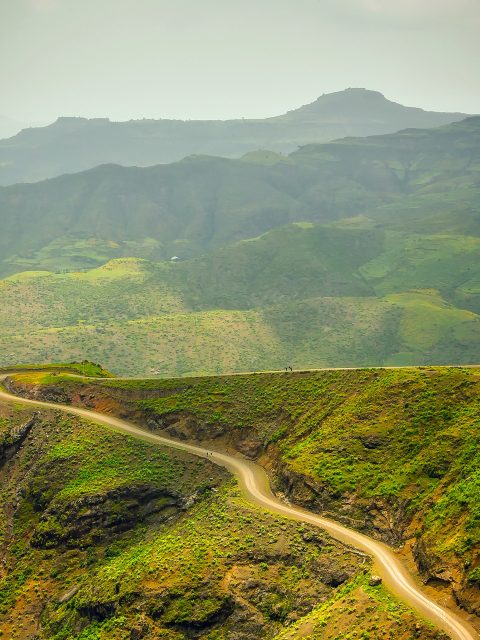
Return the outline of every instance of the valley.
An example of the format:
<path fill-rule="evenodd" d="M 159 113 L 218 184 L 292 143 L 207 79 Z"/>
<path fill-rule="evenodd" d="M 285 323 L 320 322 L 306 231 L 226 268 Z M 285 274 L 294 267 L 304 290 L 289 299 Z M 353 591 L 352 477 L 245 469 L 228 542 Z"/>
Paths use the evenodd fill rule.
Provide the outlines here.
<path fill-rule="evenodd" d="M 0 121 L 0 640 L 480 640 L 480 75 L 479 1 L 279 0 L 134 1 L 6 0 L 0 3 L 2 102 Z"/>
<path fill-rule="evenodd" d="M 352 490 L 348 486 L 340 484 L 335 490 L 336 482 L 333 476 L 326 476 L 319 482 L 323 484 L 323 497 L 318 493 L 319 489 L 313 483 L 320 481 L 309 471 L 301 471 L 295 460 L 298 454 L 293 459 L 290 452 L 282 462 L 282 459 L 293 444 L 288 437 L 281 440 L 275 432 L 272 438 L 272 426 L 278 431 L 278 424 L 270 426 L 273 415 L 278 416 L 274 422 L 278 423 L 279 417 L 282 423 L 280 431 L 284 430 L 287 424 L 293 420 L 294 430 L 297 440 L 295 447 L 298 451 L 301 441 L 307 447 L 306 451 L 308 458 L 308 444 L 312 436 L 312 432 L 305 429 L 306 425 L 304 416 L 310 415 L 310 419 L 315 423 L 315 419 L 308 407 L 308 403 L 314 403 L 318 410 L 327 415 L 332 413 L 332 404 L 340 403 L 339 407 L 345 406 L 340 412 L 342 419 L 346 418 L 345 411 L 348 406 L 342 398 L 343 394 L 338 395 L 339 391 L 348 389 L 349 385 L 356 395 L 359 389 L 351 384 L 357 384 L 363 389 L 371 388 L 376 397 L 378 406 L 382 414 L 386 411 L 394 412 L 392 416 L 393 420 L 399 420 L 395 417 L 395 405 L 388 409 L 389 404 L 378 395 L 378 382 L 387 389 L 395 385 L 402 387 L 402 391 L 411 386 L 416 386 L 410 390 L 416 399 L 416 406 L 411 410 L 419 412 L 422 394 L 418 392 L 423 386 L 429 398 L 427 406 L 434 407 L 434 415 L 440 417 L 445 421 L 445 406 L 449 406 L 450 400 L 444 395 L 448 388 L 466 389 L 473 383 L 471 392 L 475 398 L 475 385 L 478 377 L 474 370 L 469 371 L 458 369 L 437 370 L 431 369 L 423 370 L 399 370 L 390 372 L 384 371 L 376 371 L 326 372 L 285 375 L 285 374 L 257 375 L 226 378 L 187 379 L 164 381 L 145 380 L 131 381 L 116 379 L 100 379 L 96 383 L 94 378 L 86 381 L 71 374 L 67 375 L 57 373 L 54 367 L 50 372 L 47 370 L 29 373 L 19 373 L 7 381 L 8 388 L 14 389 L 16 393 L 26 394 L 31 397 L 44 399 L 48 401 L 78 403 L 108 412 L 103 417 L 97 414 L 85 412 L 85 418 L 92 417 L 95 422 L 99 420 L 111 425 L 115 428 L 125 429 L 122 423 L 107 414 L 135 416 L 136 420 L 149 426 L 150 432 L 160 429 L 162 433 L 175 435 L 178 444 L 173 443 L 174 448 L 191 449 L 196 453 L 200 449 L 180 442 L 186 437 L 206 442 L 211 442 L 207 446 L 215 451 L 220 447 L 233 446 L 244 452 L 247 456 L 256 458 L 269 468 L 273 476 L 275 483 L 281 485 L 287 483 L 286 490 L 288 496 L 293 500 L 314 509 L 320 507 L 325 513 L 325 498 L 328 502 L 328 490 L 333 491 L 339 495 L 347 495 Z M 68 489 L 62 489 L 61 493 L 51 502 L 53 498 L 47 498 L 48 510 L 42 517 L 34 532 L 30 543 L 35 548 L 42 548 L 46 544 L 48 549 L 52 545 L 58 549 L 69 548 L 67 549 L 101 547 L 103 536 L 110 536 L 116 533 L 115 522 L 123 522 L 117 518 L 123 518 L 117 507 L 114 513 L 105 520 L 105 516 L 102 516 L 102 521 L 112 523 L 107 525 L 108 534 L 100 529 L 89 530 L 95 522 L 90 523 L 92 508 L 85 512 L 88 516 L 79 518 L 80 512 L 72 520 L 73 512 L 64 511 L 67 505 L 62 506 L 63 493 L 72 506 L 67 509 L 83 509 L 83 503 L 93 505 L 101 505 L 102 511 L 109 508 L 109 496 L 115 496 L 115 501 L 118 505 L 118 499 L 122 500 L 121 496 L 127 491 L 121 487 L 133 485 L 141 487 L 142 495 L 154 494 L 153 490 L 142 485 L 146 472 L 153 482 L 168 483 L 168 465 L 165 470 L 166 458 L 158 458 L 158 463 L 156 461 L 161 452 L 152 458 L 150 454 L 148 466 L 145 466 L 143 471 L 137 472 L 134 466 L 126 479 L 122 472 L 121 452 L 123 446 L 132 447 L 136 441 L 124 436 L 115 436 L 101 427 L 103 447 L 108 447 L 114 456 L 111 463 L 106 464 L 105 458 L 99 464 L 94 462 L 88 462 L 88 456 L 85 457 L 86 451 L 82 433 L 77 430 L 72 432 L 71 419 L 63 419 L 61 427 L 57 426 L 52 433 L 55 440 L 59 438 L 67 438 L 70 443 L 61 449 L 56 445 L 57 456 L 62 450 L 66 466 L 61 468 L 68 469 L 67 478 L 73 475 L 73 482 Z M 292 625 L 292 619 L 288 624 L 289 630 L 277 637 L 302 637 L 295 634 L 306 625 L 313 629 L 322 629 L 322 637 L 329 637 L 328 619 L 334 621 L 336 626 L 339 622 L 336 618 L 340 613 L 340 625 L 342 608 L 340 604 L 347 593 L 354 594 L 349 596 L 351 604 L 355 603 L 357 619 L 360 625 L 357 637 L 364 637 L 362 629 L 373 629 L 373 626 L 363 627 L 362 614 L 363 606 L 356 603 L 356 598 L 364 598 L 366 593 L 368 598 L 373 588 L 373 594 L 377 593 L 373 587 L 364 586 L 366 584 L 352 575 L 352 580 L 348 589 L 338 588 L 338 595 L 332 600 L 331 605 L 323 605 L 319 608 L 313 608 L 311 612 L 306 614 L 305 619 L 299 619 L 299 622 Z M 120 633 L 110 637 L 123 637 L 121 633 L 122 625 L 121 616 L 117 620 L 117 614 L 112 618 L 113 614 L 108 611 L 128 611 L 121 603 L 125 600 L 119 596 L 113 599 L 117 604 L 113 604 L 109 595 L 109 605 L 103 604 L 98 604 L 92 609 L 87 609 L 83 606 L 79 612 L 83 618 L 83 622 L 77 617 L 70 620 L 77 619 L 77 624 L 86 625 L 86 616 L 99 621 L 91 628 L 99 631 L 95 637 L 103 638 L 102 629 L 112 632 L 115 628 Z M 439 481 L 435 479 L 427 481 L 420 493 L 420 502 L 407 500 L 405 507 L 410 501 L 410 505 L 405 512 L 407 523 L 414 513 L 422 514 L 422 504 L 433 492 L 440 493 L 448 487 L 447 494 L 465 490 L 459 489 L 461 481 L 453 467 L 449 469 L 443 469 L 439 474 L 427 472 L 426 478 L 444 478 Z M 390 517 L 397 521 L 393 525 L 395 529 L 400 526 L 398 507 L 398 499 L 405 500 L 405 495 L 402 497 L 402 490 L 398 486 L 395 490 L 392 485 L 388 493 L 383 493 L 378 477 L 373 477 L 372 487 L 376 485 L 375 490 L 376 500 L 383 502 L 383 507 L 384 512 L 395 507 Z M 453 582 L 451 583 L 456 594 L 456 602 L 462 602 L 468 609 L 472 608 L 467 599 L 472 598 L 475 603 L 475 594 L 478 590 L 473 579 L 465 582 L 461 578 L 459 583 Z M 428 531 L 431 525 L 431 517 L 429 525 L 423 524 L 421 538 L 416 540 L 415 546 L 422 548 L 425 559 L 431 553 L 430 562 L 434 562 L 434 549 L 430 548 L 431 544 L 428 537 Z M 395 533 L 392 539 L 391 534 L 379 524 L 383 517 L 379 512 L 376 523 L 369 524 L 366 520 L 366 530 L 375 532 L 375 535 L 395 543 L 399 544 L 400 540 L 395 538 Z M 387 452 L 386 465 L 390 465 L 388 458 L 388 439 L 392 438 L 392 445 L 395 440 L 392 432 L 386 432 L 390 434 L 386 437 L 375 428 L 375 420 L 371 414 L 370 419 L 370 428 L 376 430 L 375 438 L 379 441 L 383 439 L 383 444 L 378 444 L 382 453 L 383 458 Z M 190 634 L 199 623 L 203 630 L 205 625 L 214 624 L 218 631 L 223 628 L 223 622 L 219 622 L 215 614 L 213 620 L 196 623 L 187 616 L 183 625 L 185 627 L 184 632 L 189 628 L 188 637 L 192 637 Z M 243 422 L 247 417 L 247 425 L 252 419 L 254 415 L 242 417 L 238 410 L 242 406 L 251 410 L 254 406 L 259 417 L 253 420 L 259 425 L 253 432 L 251 428 L 241 427 Z M 349 525 L 354 521 L 344 508 L 335 505 L 335 499 L 326 510 L 336 517 L 341 519 L 345 518 Z M 444 579 L 446 586 L 453 577 L 440 577 L 440 573 L 435 574 L 434 564 L 427 569 L 424 565 L 422 570 L 431 572 L 431 584 L 438 586 Z M 474 523 L 477 517 L 468 504 L 464 503 L 469 518 L 473 518 L 471 525 L 467 524 L 467 531 L 474 531 L 476 527 Z M 92 424 L 84 433 L 90 439 L 88 446 L 92 446 L 93 442 L 91 438 L 97 438 L 101 435 L 95 435 L 99 429 Z M 148 442 L 158 440 L 162 444 L 162 438 L 137 429 L 138 435 Z M 373 444 L 373 436 L 366 434 L 359 437 L 370 438 L 368 448 L 365 443 L 365 451 L 376 454 L 377 444 Z M 345 466 L 344 458 L 340 452 L 336 453 L 335 449 L 331 449 L 333 458 L 337 457 L 337 461 L 340 468 Z M 469 432 L 473 438 L 477 437 L 466 422 L 461 431 L 461 437 L 465 438 Z M 325 436 L 329 429 L 328 419 L 324 419 L 317 428 Z M 457 539 L 457 549 L 452 557 L 457 553 L 468 554 L 467 547 Z M 361 487 L 363 483 L 356 476 L 350 460 L 348 467 L 350 472 L 354 471 L 352 479 L 357 487 Z M 392 637 L 397 637 L 400 632 L 400 620 L 397 616 L 392 628 L 392 633 L 398 634 Z M 37 493 L 40 489 L 39 498 L 44 490 L 41 486 L 41 469 L 37 468 L 34 476 L 39 479 Z M 71 465 L 75 460 L 82 461 L 82 471 L 80 476 L 75 477 L 76 464 Z M 151 473 L 156 469 L 155 465 L 160 463 L 162 459 L 159 480 L 155 480 Z M 216 463 L 225 464 L 222 460 L 222 453 L 212 453 L 212 461 Z M 69 529 L 66 525 L 75 521 L 84 528 L 83 530 Z M 256 399 L 255 404 L 243 404 L 246 392 L 250 395 L 249 400 L 253 399 L 252 392 Z M 218 393 L 223 408 L 222 412 L 215 408 L 215 397 Z M 388 620 L 381 620 L 382 627 L 388 638 Z M 190 602 L 188 611 L 194 611 L 190 608 L 195 606 L 192 598 L 196 598 L 193 593 L 188 596 Z M 362 508 L 362 499 L 360 495 L 356 495 L 354 502 L 359 504 L 361 514 Z M 166 492 L 168 497 L 167 510 L 173 499 L 171 490 Z M 100 595 L 98 579 L 104 580 L 107 575 L 102 579 L 100 572 L 97 581 L 96 598 Z M 182 408 L 182 397 L 188 398 L 188 409 Z M 74 408 L 68 408 L 68 413 L 81 414 L 83 410 L 78 410 Z M 236 422 L 228 418 L 230 410 L 237 416 Z M 421 483 L 418 473 L 419 467 L 411 470 L 417 479 Z M 74 602 L 80 603 L 81 597 L 77 596 L 76 592 L 70 597 L 74 598 Z M 225 462 L 229 468 L 238 464 L 231 458 L 231 462 Z M 328 521 L 320 520 L 320 525 L 329 529 Z M 144 631 L 150 623 L 148 614 L 146 620 L 144 617 Z M 93 497 L 87 499 L 88 495 L 98 496 L 107 491 L 105 498 Z M 137 563 L 142 562 L 139 558 L 136 562 L 135 576 L 141 566 Z M 251 631 L 247 630 L 240 637 L 249 638 Z M 278 510 L 275 505 L 268 503 L 268 510 Z M 262 630 L 262 634 L 268 630 L 264 619 Z M 409 433 L 408 438 L 410 442 L 414 443 L 415 437 Z M 278 451 L 278 444 L 285 439 L 284 446 Z M 177 465 L 175 472 L 171 477 L 178 477 L 179 470 Z M 277 621 L 276 627 L 278 632 L 280 622 L 275 615 L 273 619 Z M 216 478 L 210 469 L 210 483 Z M 46 472 L 51 473 L 53 469 L 51 465 L 46 467 Z M 66 619 L 61 616 L 61 623 L 65 629 Z M 55 405 L 50 404 L 45 410 L 54 410 Z M 129 461 L 132 457 L 133 451 L 130 447 L 128 455 Z M 430 448 L 427 440 L 423 439 L 426 450 Z M 108 583 L 103 583 L 102 590 L 108 590 Z M 419 632 L 420 627 L 417 623 L 417 633 L 425 634 L 427 630 Z M 60 462 L 60 458 L 52 458 L 50 453 L 49 457 L 54 464 L 56 459 Z M 476 545 L 475 541 L 471 539 L 470 543 L 475 550 Z M 317 388 L 322 391 L 320 396 L 313 390 Z M 218 489 L 214 489 L 214 493 L 218 493 L 221 485 L 216 484 Z M 164 620 L 170 620 L 169 615 L 160 617 Z M 286 396 L 281 393 L 281 387 L 287 387 L 282 391 L 287 392 Z M 135 432 L 135 427 L 127 427 L 131 432 Z M 303 537 L 306 541 L 310 536 L 303 533 Z M 235 619 L 235 613 L 227 614 L 227 621 L 232 614 Z M 401 614 L 401 619 L 406 622 L 405 614 Z M 399 453 L 397 448 L 393 454 L 398 457 Z M 106 467 L 111 468 L 111 472 L 105 473 Z M 65 484 L 65 478 L 59 479 L 60 483 Z M 466 476 L 470 475 L 468 469 L 464 469 Z M 372 620 L 371 616 L 367 616 L 370 626 Z M 364 403 L 360 402 L 357 407 L 362 408 Z M 448 505 L 448 498 L 444 499 L 445 506 Z M 449 570 L 454 571 L 454 561 Z M 155 569 L 150 568 L 149 573 L 155 573 Z M 431 464 L 434 464 L 435 457 L 431 457 Z M 160 407 L 168 407 L 167 413 Z M 129 489 L 129 501 L 133 500 Z M 359 426 L 352 426 L 351 429 L 357 430 Z M 388 605 L 387 610 L 394 612 L 392 608 Z M 469 448 L 468 440 L 465 440 L 465 445 Z M 119 486 L 117 490 L 107 488 Z M 270 523 L 268 532 L 271 532 L 272 524 Z M 338 567 L 339 560 L 338 556 L 335 561 Z M 431 636 L 422 635 L 418 637 L 426 638 Z M 253 618 L 250 610 L 249 621 Z M 473 567 L 478 560 L 473 559 Z M 409 491 L 413 488 L 410 481 Z M 457 637 L 468 637 L 468 631 L 466 636 L 461 635 Z M 208 405 L 204 402 L 208 396 Z M 385 416 L 382 416 L 382 422 L 385 422 Z M 420 453 L 418 458 L 420 462 L 422 454 Z M 147 514 L 153 511 L 149 507 Z M 300 516 L 303 518 L 308 520 L 308 516 Z M 125 560 L 124 554 L 122 554 L 123 564 Z M 124 602 L 128 602 L 132 598 L 127 598 Z M 237 404 L 242 397 L 242 404 Z M 284 403 L 289 397 L 289 404 Z M 288 529 L 290 536 L 293 530 Z M 205 540 L 203 533 L 200 539 Z M 259 402 L 260 398 L 264 398 L 263 402 Z M 445 519 L 441 526 L 445 527 Z M 107 574 L 111 576 L 111 568 Z M 126 579 L 122 577 L 122 585 Z M 228 623 L 224 631 L 229 629 Z M 306 389 L 310 392 L 305 396 Z M 272 403 L 273 398 L 279 399 Z M 322 464 L 327 470 L 328 465 Z M 71 551 L 72 558 L 76 555 Z M 452 415 L 452 420 L 458 418 Z M 417 528 L 423 516 L 421 515 Z M 315 534 L 313 540 L 318 540 Z M 13 637 L 23 637 L 19 634 Z M 228 423 L 230 428 L 225 430 Z M 159 593 L 154 596 L 158 599 Z M 330 611 L 327 606 L 333 607 Z M 205 634 L 204 630 L 198 633 Z M 456 379 L 456 384 L 451 383 Z M 97 452 L 99 447 L 94 447 Z M 132 505 L 128 508 L 131 512 Z M 301 553 L 306 553 L 304 548 Z M 362 565 L 366 562 L 363 558 Z M 169 442 L 167 437 L 165 444 Z M 474 468 L 476 463 L 472 461 Z M 467 479 L 471 482 L 471 476 Z M 124 525 L 120 525 L 121 531 Z M 181 631 L 179 637 L 183 637 Z M 310 482 L 306 479 L 311 477 Z M 34 508 L 38 511 L 39 506 Z M 128 584 L 132 581 L 127 579 Z M 396 492 L 398 497 L 394 498 Z M 416 558 L 418 563 L 418 552 Z M 305 479 L 302 481 L 302 474 Z M 365 497 L 368 497 L 368 490 Z M 142 634 L 137 637 L 144 637 Z M 323 400 L 318 401 L 323 396 Z M 86 480 L 81 480 L 82 476 Z M 309 492 L 311 497 L 307 497 Z M 317 502 L 320 497 L 321 502 Z M 381 505 L 377 504 L 377 509 Z M 454 484 L 457 483 L 458 489 Z M 272 538 L 271 534 L 267 537 Z M 102 598 L 107 597 L 103 594 Z M 371 475 L 371 466 L 369 471 Z M 151 524 L 148 529 L 151 530 Z M 177 625 L 177 634 L 179 629 Z M 219 416 L 223 415 L 223 419 Z"/>
<path fill-rule="evenodd" d="M 315 367 L 475 363 L 479 361 L 480 301 L 479 118 L 471 118 L 445 127 L 307 146 L 285 158 L 254 154 L 242 160 L 198 157 L 170 165 L 143 169 L 108 166 L 35 184 L 0 189 L 2 292 L 0 359 L 4 364 L 29 361 L 101 360 L 110 370 L 123 375 L 198 375 L 284 368 L 289 365 L 299 369 Z"/>

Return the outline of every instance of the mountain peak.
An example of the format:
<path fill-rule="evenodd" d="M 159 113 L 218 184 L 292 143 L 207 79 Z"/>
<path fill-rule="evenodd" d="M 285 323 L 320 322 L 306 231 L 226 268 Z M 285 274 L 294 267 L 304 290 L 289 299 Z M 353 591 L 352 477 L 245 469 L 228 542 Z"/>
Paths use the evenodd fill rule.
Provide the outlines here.
<path fill-rule="evenodd" d="M 323 98 L 328 98 L 332 99 L 339 98 L 341 99 L 345 97 L 350 98 L 353 96 L 360 96 L 363 98 L 367 98 L 380 99 L 385 101 L 387 100 L 384 94 L 379 91 L 365 88 L 357 87 L 350 87 L 336 92 L 326 93 L 322 94 L 318 99 L 319 100 Z"/>
<path fill-rule="evenodd" d="M 320 120 L 325 123 L 336 123 L 348 120 L 349 123 L 368 122 L 387 125 L 385 131 L 381 130 L 379 132 L 386 132 L 391 122 L 395 121 L 394 130 L 409 126 L 418 127 L 433 125 L 426 120 L 438 120 L 435 124 L 439 126 L 453 120 L 465 117 L 466 114 L 453 114 L 430 112 L 419 108 L 406 106 L 388 99 L 381 92 L 364 88 L 356 88 L 352 87 L 337 92 L 322 94 L 313 102 L 291 111 L 281 117 L 287 120 L 309 122 L 315 120 Z"/>
<path fill-rule="evenodd" d="M 404 106 L 389 100 L 380 92 L 364 88 L 352 87 L 337 92 L 321 95 L 312 103 L 273 118 L 249 120 L 205 121 L 146 120 L 118 122 L 106 118 L 60 117 L 52 124 L 42 128 L 23 130 L 13 139 L 0 143 L 0 185 L 24 181 L 32 182 L 62 174 L 79 172 L 103 164 L 147 166 L 176 162 L 188 156 L 201 156 L 203 164 L 215 164 L 212 156 L 241 157 L 248 153 L 261 149 L 278 154 L 290 153 L 299 147 L 349 137 L 359 137 L 384 134 L 406 129 L 438 127 L 465 118 L 465 114 L 437 113 Z M 262 162 L 273 162 L 276 156 L 266 157 L 264 153 Z"/>

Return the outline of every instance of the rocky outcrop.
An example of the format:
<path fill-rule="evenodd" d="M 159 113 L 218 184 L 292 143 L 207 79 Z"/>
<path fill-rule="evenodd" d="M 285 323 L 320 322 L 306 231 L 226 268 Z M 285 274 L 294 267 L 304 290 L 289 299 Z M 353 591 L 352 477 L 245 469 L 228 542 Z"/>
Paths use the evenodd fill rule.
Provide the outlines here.
<path fill-rule="evenodd" d="M 5 434 L 0 442 L 0 468 L 10 459 L 15 455 L 30 432 L 39 419 L 38 413 L 34 413 L 30 419 L 25 423 L 13 428 L 6 434 Z"/>
<path fill-rule="evenodd" d="M 393 546 L 401 546 L 404 542 L 404 533 L 411 519 L 407 514 L 408 502 L 392 501 L 376 498 L 368 501 L 359 499 L 353 494 L 344 494 L 332 492 L 330 488 L 318 484 L 310 477 L 292 470 L 290 466 L 285 463 L 275 445 L 269 445 L 259 461 L 270 470 L 275 484 L 275 488 L 282 493 L 292 502 L 314 511 L 336 519 L 348 526 L 364 532 Z"/>
<path fill-rule="evenodd" d="M 195 440 L 199 441 L 206 440 L 213 440 L 225 435 L 225 428 L 219 424 L 202 422 L 187 412 L 181 411 L 164 416 L 158 416 L 150 412 L 146 415 L 145 422 L 147 427 L 153 431 L 161 431 L 179 440 Z"/>
<path fill-rule="evenodd" d="M 480 603 L 478 587 L 469 583 L 464 573 L 460 571 L 456 568 L 437 555 L 431 552 L 424 539 L 420 535 L 413 546 L 412 551 L 416 564 L 422 576 L 425 583 L 439 586 L 447 589 L 451 592 L 456 603 L 468 612 L 478 616 L 480 615 Z"/>
<path fill-rule="evenodd" d="M 294 471 L 284 460 L 277 445 L 269 442 L 268 435 L 262 439 L 254 426 L 230 430 L 223 424 L 204 421 L 184 410 L 159 415 L 149 408 L 139 413 L 137 400 L 159 397 L 159 389 L 125 389 L 84 385 L 68 391 L 51 386 L 38 386 L 28 387 L 17 384 L 13 379 L 7 379 L 6 385 L 11 391 L 20 395 L 56 402 L 79 404 L 91 408 L 101 408 L 106 404 L 116 415 L 141 422 L 150 430 L 164 433 L 179 440 L 209 441 L 221 439 L 223 445 L 233 449 L 252 459 L 257 460 L 268 469 L 276 489 L 296 504 L 337 519 L 349 526 L 365 532 L 394 546 L 400 547 L 405 541 L 405 533 L 411 519 L 407 514 L 408 502 L 382 499 L 377 497 L 369 501 L 359 500 L 352 494 L 341 494 L 317 483 L 310 477 Z M 379 448 L 384 441 L 378 435 L 366 435 L 361 438 L 362 445 L 370 449 Z M 288 426 L 288 416 L 280 415 L 277 422 Z M 161 390 L 165 396 L 178 392 L 177 388 Z"/>
<path fill-rule="evenodd" d="M 110 491 L 104 494 L 88 495 L 71 502 L 55 502 L 44 511 L 31 539 L 31 546 L 38 548 L 54 548 L 58 546 L 84 548 L 113 535 L 134 527 L 139 521 L 164 520 L 179 512 L 185 499 L 179 495 L 167 492 L 148 485 L 141 485 L 132 487 L 124 487 Z M 28 497 L 35 507 L 38 503 L 38 497 L 31 493 Z"/>

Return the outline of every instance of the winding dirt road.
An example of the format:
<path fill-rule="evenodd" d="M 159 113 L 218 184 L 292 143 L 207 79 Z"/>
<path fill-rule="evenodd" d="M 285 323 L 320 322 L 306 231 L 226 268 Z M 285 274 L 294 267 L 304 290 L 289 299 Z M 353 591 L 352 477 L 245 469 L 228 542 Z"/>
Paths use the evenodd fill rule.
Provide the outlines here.
<path fill-rule="evenodd" d="M 198 446 L 178 441 L 151 433 L 128 422 L 108 415 L 76 407 L 25 399 L 0 390 L 0 399 L 12 402 L 57 410 L 84 418 L 152 443 L 184 451 L 205 458 L 217 464 L 226 468 L 236 476 L 244 493 L 252 502 L 269 510 L 295 520 L 309 523 L 326 531 L 335 538 L 365 552 L 374 558 L 375 570 L 383 579 L 388 588 L 402 600 L 457 640 L 476 640 L 480 637 L 472 627 L 452 612 L 440 606 L 425 595 L 406 570 L 392 549 L 384 544 L 335 522 L 298 507 L 283 502 L 272 494 L 268 478 L 263 468 L 245 459 L 207 450 Z M 0 379 L 5 378 L 5 373 Z"/>

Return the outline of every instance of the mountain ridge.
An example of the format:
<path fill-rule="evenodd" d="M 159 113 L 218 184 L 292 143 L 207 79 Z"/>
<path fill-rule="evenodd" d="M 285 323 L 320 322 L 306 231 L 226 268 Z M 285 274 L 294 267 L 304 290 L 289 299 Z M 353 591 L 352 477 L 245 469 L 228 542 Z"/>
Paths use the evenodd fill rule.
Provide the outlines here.
<path fill-rule="evenodd" d="M 3 232 L 0 241 L 0 275 L 9 275 L 15 271 L 43 269 L 43 259 L 38 260 L 34 255 L 53 242 L 69 245 L 92 238 L 105 243 L 128 243 L 121 252 L 109 250 L 97 260 L 85 259 L 83 267 L 89 268 L 114 257 L 133 256 L 164 260 L 176 255 L 186 259 L 239 240 L 254 237 L 276 227 L 295 222 L 331 223 L 364 215 L 378 224 L 409 226 L 409 230 L 430 234 L 431 227 L 461 235 L 478 235 L 478 175 L 480 163 L 480 117 L 473 117 L 436 129 L 409 130 L 398 133 L 364 138 L 349 138 L 330 143 L 306 145 L 287 157 L 279 156 L 280 162 L 265 162 L 259 153 L 240 160 L 208 156 L 191 156 L 175 163 L 142 168 L 105 164 L 79 173 L 60 176 L 33 184 L 18 184 L 0 188 L 0 220 Z M 60 259 L 46 265 L 47 270 L 82 267 L 81 260 L 68 267 Z"/>
<path fill-rule="evenodd" d="M 437 126 L 451 122 L 450 117 L 458 117 L 459 120 L 469 116 L 460 112 L 439 112 L 416 107 L 412 107 L 390 100 L 381 92 L 364 88 L 351 88 L 322 95 L 312 102 L 295 109 L 290 110 L 285 114 L 273 118 L 283 118 L 287 117 L 295 119 L 308 115 L 328 112 L 329 107 L 335 109 L 334 116 L 338 117 L 343 110 L 343 115 L 347 114 L 351 117 L 357 115 L 360 107 L 376 111 L 376 115 L 388 113 L 388 110 L 395 110 L 408 116 L 429 117 L 437 121 Z"/>
<path fill-rule="evenodd" d="M 208 156 L 191 156 L 177 163 L 144 168 L 107 165 L 41 182 L 0 188 L 0 277 L 18 274 L 0 281 L 2 299 L 0 357 L 6 362 L 34 359 L 38 361 L 102 358 L 112 370 L 131 375 L 157 371 L 165 376 L 277 369 L 292 363 L 297 369 L 327 366 L 477 363 L 480 341 L 480 118 L 476 117 L 435 129 L 411 130 L 368 138 L 349 138 L 330 143 L 305 146 L 288 156 L 259 151 L 235 160 Z"/>
<path fill-rule="evenodd" d="M 46 127 L 24 129 L 12 138 L 0 140 L 0 185 L 37 181 L 67 173 L 75 173 L 101 164 L 112 163 L 127 166 L 147 166 L 175 162 L 186 156 L 197 154 L 227 157 L 237 157 L 258 149 L 289 153 L 308 143 L 321 143 L 348 136 L 363 136 L 390 133 L 409 127 L 434 127 L 460 120 L 468 114 L 432 112 L 391 102 L 378 92 L 362 89 L 350 89 L 320 97 L 312 103 L 278 116 L 261 119 L 204 120 L 145 119 L 116 122 L 105 118 L 61 117 Z"/>

